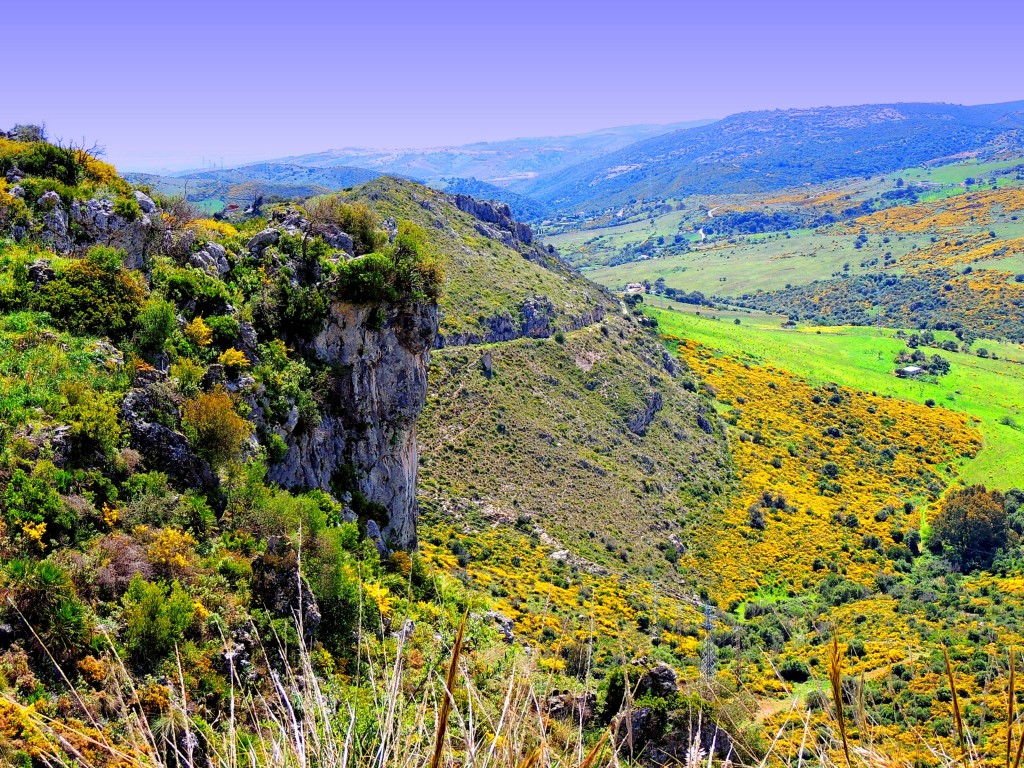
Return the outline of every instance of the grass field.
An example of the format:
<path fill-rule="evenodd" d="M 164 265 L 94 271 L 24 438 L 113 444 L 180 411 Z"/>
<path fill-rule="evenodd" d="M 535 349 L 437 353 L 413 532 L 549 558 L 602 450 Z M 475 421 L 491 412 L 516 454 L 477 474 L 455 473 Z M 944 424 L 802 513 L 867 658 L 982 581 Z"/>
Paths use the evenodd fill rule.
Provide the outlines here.
<path fill-rule="evenodd" d="M 739 295 L 761 289 L 768 291 L 830 278 L 849 264 L 849 274 L 860 274 L 878 267 L 861 265 L 877 259 L 881 262 L 888 251 L 897 257 L 910 251 L 914 246 L 925 247 L 930 239 L 925 235 L 909 234 L 891 237 L 888 243 L 880 237 L 869 238 L 868 243 L 859 249 L 854 246 L 856 235 L 799 231 L 787 237 L 782 234 L 760 235 L 736 239 L 735 243 L 720 241 L 719 245 L 697 248 L 685 254 L 651 259 L 588 271 L 586 276 L 609 288 L 620 288 L 629 282 L 664 278 L 669 287 L 690 291 L 698 290 L 708 295 Z"/>
<path fill-rule="evenodd" d="M 838 327 L 782 329 L 774 317 L 737 315 L 741 323 L 699 316 L 691 310 L 658 309 L 650 306 L 645 310 L 658 319 L 662 332 L 687 338 L 727 353 L 743 355 L 753 362 L 772 364 L 817 383 L 833 382 L 846 386 L 919 403 L 932 399 L 939 406 L 966 413 L 975 419 L 983 439 L 983 449 L 960 469 L 966 483 L 983 483 L 991 487 L 1006 488 L 1024 486 L 1024 347 L 983 341 L 978 343 L 998 355 L 998 360 L 942 351 L 952 366 L 950 373 L 934 381 L 897 379 L 893 374 L 895 355 L 906 347 L 893 330 L 859 327 Z"/>

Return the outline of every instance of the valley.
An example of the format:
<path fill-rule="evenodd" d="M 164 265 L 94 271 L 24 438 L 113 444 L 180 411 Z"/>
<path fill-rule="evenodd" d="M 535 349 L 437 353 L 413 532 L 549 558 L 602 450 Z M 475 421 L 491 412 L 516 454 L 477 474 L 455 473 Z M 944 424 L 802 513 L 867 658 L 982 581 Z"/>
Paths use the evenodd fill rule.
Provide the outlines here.
<path fill-rule="evenodd" d="M 1008 727 L 992 714 L 1016 699 L 1014 647 L 1024 643 L 1024 175 L 1019 103 L 978 107 L 906 104 L 747 113 L 697 125 L 641 126 L 566 137 L 398 153 L 334 150 L 237 168 L 127 177 L 84 149 L 68 151 L 27 125 L 0 137 L 0 760 L 20 767 L 179 768 L 202 763 L 229 768 L 240 745 L 260 746 L 252 765 L 527 766 L 658 765 L 953 765 L 946 757 L 970 742 L 975 765 L 1001 761 Z"/>

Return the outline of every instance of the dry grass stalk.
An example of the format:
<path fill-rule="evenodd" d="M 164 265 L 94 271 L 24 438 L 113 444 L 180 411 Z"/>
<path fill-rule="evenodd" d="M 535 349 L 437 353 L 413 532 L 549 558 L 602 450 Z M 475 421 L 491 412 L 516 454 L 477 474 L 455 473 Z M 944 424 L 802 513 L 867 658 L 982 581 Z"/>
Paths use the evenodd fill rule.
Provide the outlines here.
<path fill-rule="evenodd" d="M 841 653 L 837 636 L 833 634 L 833 640 L 829 660 L 829 677 L 838 726 L 842 741 L 847 766 L 851 765 L 849 748 L 845 722 L 844 706 L 843 702 Z"/>
<path fill-rule="evenodd" d="M 967 753 L 967 741 L 965 737 L 965 732 L 956 684 L 947 648 L 943 645 L 943 655 L 947 677 L 951 689 L 954 720 L 961 749 L 966 757 Z"/>
<path fill-rule="evenodd" d="M 447 672 L 444 695 L 438 719 L 438 723 L 433 752 L 429 768 L 439 768 L 441 764 L 448 725 L 453 703 L 453 693 L 458 672 L 458 667 L 463 645 L 465 631 L 468 614 L 463 617 L 456 635 Z"/>
<path fill-rule="evenodd" d="M 1005 762 L 1006 768 L 1010 768 L 1011 746 L 1013 736 L 1015 716 L 1015 665 L 1014 652 L 1011 645 L 1008 654 L 1008 660 L 1009 664 L 1006 727 L 1006 743 Z"/>

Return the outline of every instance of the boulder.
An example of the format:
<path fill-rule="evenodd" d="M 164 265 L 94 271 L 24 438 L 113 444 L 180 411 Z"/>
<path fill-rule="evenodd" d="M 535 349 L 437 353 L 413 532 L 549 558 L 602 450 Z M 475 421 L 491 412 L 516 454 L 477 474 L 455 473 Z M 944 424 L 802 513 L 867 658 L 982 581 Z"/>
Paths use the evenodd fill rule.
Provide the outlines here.
<path fill-rule="evenodd" d="M 39 259 L 28 266 L 28 278 L 33 284 L 34 288 L 38 288 L 55 278 L 56 274 L 49 261 L 43 259 Z"/>
<path fill-rule="evenodd" d="M 679 692 L 678 676 L 674 669 L 664 663 L 658 663 L 643 674 L 637 685 L 636 697 L 650 696 L 658 698 L 667 698 Z"/>
<path fill-rule="evenodd" d="M 556 689 L 544 700 L 544 710 L 550 717 L 561 720 L 570 720 L 574 723 L 581 723 L 585 725 L 591 721 L 596 713 L 597 703 L 597 697 L 596 693 L 589 691 L 577 694 L 567 691 L 560 691 Z"/>
<path fill-rule="evenodd" d="M 354 240 L 350 235 L 342 231 L 338 230 L 333 232 L 325 233 L 324 238 L 325 242 L 331 247 L 343 251 L 350 256 L 354 256 Z"/>
<path fill-rule="evenodd" d="M 512 643 L 515 638 L 513 630 L 514 624 L 513 620 L 507 616 L 497 611 L 489 611 L 486 615 L 487 619 L 494 623 L 506 643 Z"/>
<path fill-rule="evenodd" d="M 226 248 L 216 243 L 209 243 L 202 249 L 190 255 L 189 262 L 192 266 L 203 270 L 216 277 L 223 277 L 231 268 L 227 255 Z"/>
<path fill-rule="evenodd" d="M 280 239 L 280 232 L 273 228 L 268 228 L 259 232 L 251 238 L 247 244 L 248 251 L 256 255 L 266 248 L 272 245 L 276 245 Z"/>
<path fill-rule="evenodd" d="M 122 249 L 126 252 L 125 266 L 130 269 L 141 269 L 145 264 L 151 239 L 156 233 L 148 214 L 144 213 L 135 219 L 127 219 L 115 213 L 113 201 L 95 198 L 84 202 L 74 200 L 70 207 L 70 218 L 81 230 L 83 239 L 89 243 L 99 243 Z"/>
<path fill-rule="evenodd" d="M 155 212 L 157 209 L 155 202 L 147 195 L 141 191 L 135 190 L 134 196 L 142 212 L 148 214 Z"/>

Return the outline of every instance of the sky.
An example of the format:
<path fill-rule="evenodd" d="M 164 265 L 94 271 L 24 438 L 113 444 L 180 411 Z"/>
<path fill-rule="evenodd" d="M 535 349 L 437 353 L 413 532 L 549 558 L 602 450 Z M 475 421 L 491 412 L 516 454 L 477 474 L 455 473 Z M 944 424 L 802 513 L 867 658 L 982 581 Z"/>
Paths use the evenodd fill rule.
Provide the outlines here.
<path fill-rule="evenodd" d="M 969 104 L 1024 100 L 1018 44 L 1024 29 L 1024 4 L 1016 0 L 860 0 L 850 3 L 831 0 L 631 0 L 575 2 L 516 0 L 509 2 L 421 0 L 276 0 L 176 0 L 172 3 L 114 0 L 34 3 L 0 0 L 6 77 L 0 85 L 0 129 L 21 122 L 45 123 L 51 136 L 98 142 L 121 170 L 157 170 L 243 162 L 347 146 L 428 147 L 528 136 L 562 135 L 621 125 L 715 118 L 746 110 L 903 101 L 938 101 Z"/>

